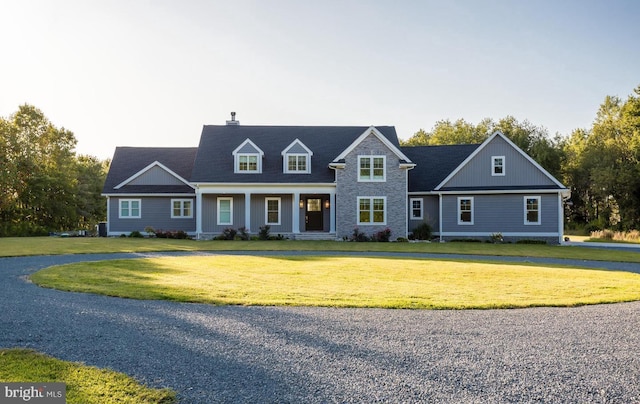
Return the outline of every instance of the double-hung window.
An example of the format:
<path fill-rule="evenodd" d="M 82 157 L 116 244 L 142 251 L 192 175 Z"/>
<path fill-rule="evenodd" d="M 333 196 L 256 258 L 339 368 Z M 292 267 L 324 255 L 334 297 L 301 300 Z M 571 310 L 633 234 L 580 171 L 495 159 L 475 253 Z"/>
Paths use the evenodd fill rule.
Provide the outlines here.
<path fill-rule="evenodd" d="M 473 225 L 474 221 L 473 197 L 458 197 L 458 225 Z"/>
<path fill-rule="evenodd" d="M 420 198 L 412 198 L 410 199 L 411 219 L 414 220 L 422 220 L 423 218 L 423 200 Z"/>
<path fill-rule="evenodd" d="M 385 167 L 386 156 L 358 156 L 358 166 L 359 164 L 358 179 L 360 181 L 385 181 L 386 178 Z"/>
<path fill-rule="evenodd" d="M 171 204 L 172 208 L 171 213 L 171 218 L 193 218 L 192 204 L 192 200 L 188 199 L 172 199 Z"/>
<path fill-rule="evenodd" d="M 524 225 L 540 225 L 541 223 L 540 206 L 541 196 L 524 196 Z"/>
<path fill-rule="evenodd" d="M 386 197 L 358 197 L 358 224 L 377 224 L 382 225 L 386 224 Z"/>
<path fill-rule="evenodd" d="M 237 157 L 238 166 L 237 167 L 237 171 L 241 173 L 255 173 L 259 172 L 259 165 L 258 167 L 259 155 L 257 154 L 238 154 Z"/>
<path fill-rule="evenodd" d="M 309 173 L 308 166 L 308 154 L 287 154 L 287 167 L 286 172 L 291 173 Z"/>
<path fill-rule="evenodd" d="M 233 198 L 229 197 L 218 197 L 217 200 L 217 225 L 233 225 Z"/>
<path fill-rule="evenodd" d="M 141 199 L 121 199 L 119 202 L 119 218 L 126 219 L 134 219 L 141 218 Z"/>
<path fill-rule="evenodd" d="M 267 225 L 281 225 L 281 198 L 277 197 L 267 197 L 265 200 L 265 216 Z"/>
<path fill-rule="evenodd" d="M 505 174 L 505 156 L 492 156 L 491 160 L 492 162 L 492 176 L 504 176 Z"/>

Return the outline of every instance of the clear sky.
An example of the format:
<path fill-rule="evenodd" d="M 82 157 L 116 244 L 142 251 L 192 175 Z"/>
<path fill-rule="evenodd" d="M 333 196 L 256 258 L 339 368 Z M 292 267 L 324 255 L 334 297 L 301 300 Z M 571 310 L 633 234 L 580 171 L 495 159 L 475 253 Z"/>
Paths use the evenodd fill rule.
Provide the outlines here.
<path fill-rule="evenodd" d="M 617 95 L 624 99 L 640 84 L 640 0 L 466 0 L 390 0 L 386 1 L 332 0 L 221 0 L 0 0 L 0 116 L 7 117 L 25 102 L 41 109 L 54 125 L 73 131 L 78 141 L 77 152 L 110 159 L 116 146 L 197 146 L 203 124 L 224 124 L 234 110 L 242 125 L 393 125 L 404 140 L 420 129 L 430 130 L 438 120 L 463 118 L 474 124 L 487 117 L 497 120 L 508 115 L 545 127 L 550 134 L 569 135 L 574 128 L 589 128 L 605 95 Z"/>

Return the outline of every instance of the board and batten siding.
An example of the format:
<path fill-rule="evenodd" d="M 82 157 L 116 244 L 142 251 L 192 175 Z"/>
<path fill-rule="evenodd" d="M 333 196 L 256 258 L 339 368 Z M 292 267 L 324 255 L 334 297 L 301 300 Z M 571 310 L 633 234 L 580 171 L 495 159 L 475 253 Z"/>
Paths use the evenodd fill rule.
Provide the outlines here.
<path fill-rule="evenodd" d="M 292 194 L 253 194 L 251 197 L 251 226 L 250 228 L 252 233 L 257 233 L 260 227 L 266 225 L 266 198 L 280 198 L 280 225 L 270 225 L 270 233 L 274 234 L 281 233 L 287 233 L 292 232 L 293 227 L 292 220 L 293 215 L 292 206 Z"/>
<path fill-rule="evenodd" d="M 556 186 L 554 182 L 509 144 L 501 136 L 497 136 L 444 185 L 445 188 L 454 187 L 490 187 L 495 188 L 519 186 Z M 504 166 L 505 176 L 492 176 L 492 156 L 504 156 Z"/>
<path fill-rule="evenodd" d="M 157 166 L 151 168 L 147 171 L 138 177 L 129 182 L 127 185 L 185 185 L 185 183 L 181 181 L 173 175 L 162 168 Z"/>
<path fill-rule="evenodd" d="M 483 233 L 487 235 L 494 233 L 526 233 L 534 237 L 536 233 L 558 234 L 558 194 L 542 194 L 528 193 L 526 194 L 495 194 L 489 195 L 477 194 L 443 195 L 442 211 L 443 233 L 454 233 L 458 235 L 465 233 Z M 529 224 L 525 225 L 525 209 L 524 200 L 525 196 L 537 196 L 541 198 L 539 214 L 541 221 L 540 225 Z M 473 224 L 458 224 L 458 198 L 466 198 L 473 197 Z"/>
<path fill-rule="evenodd" d="M 426 222 L 431 226 L 432 232 L 437 233 L 439 226 L 439 199 L 437 195 L 424 195 L 420 196 L 413 195 L 409 196 L 408 215 L 409 226 L 408 229 L 410 233 L 417 227 Z M 411 199 L 422 199 L 423 215 L 423 220 L 412 220 L 411 217 L 412 212 L 411 209 Z"/>
<path fill-rule="evenodd" d="M 145 235 L 145 228 L 151 225 L 155 230 L 176 231 L 181 230 L 190 233 L 195 232 L 196 228 L 196 203 L 195 198 L 187 197 L 109 197 L 109 233 L 115 233 L 126 234 L 135 231 L 139 231 Z M 141 200 L 141 218 L 119 218 L 119 210 L 120 200 L 133 200 Z M 192 218 L 172 218 L 172 199 L 192 200 Z"/>
<path fill-rule="evenodd" d="M 245 194 L 206 194 L 202 196 L 202 231 L 206 233 L 222 233 L 225 229 L 230 228 L 237 229 L 242 227 L 246 227 L 245 218 Z M 232 206 L 233 215 L 232 224 L 217 225 L 218 213 L 217 211 L 218 207 L 217 202 L 219 197 L 226 198 L 232 198 L 233 201 Z"/>

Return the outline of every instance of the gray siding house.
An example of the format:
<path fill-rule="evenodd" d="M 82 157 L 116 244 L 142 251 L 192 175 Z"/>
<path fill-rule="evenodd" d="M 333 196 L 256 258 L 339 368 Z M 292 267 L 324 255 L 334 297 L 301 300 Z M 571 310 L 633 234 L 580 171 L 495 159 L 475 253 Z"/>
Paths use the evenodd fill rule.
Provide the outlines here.
<path fill-rule="evenodd" d="M 261 226 L 269 225 L 273 234 L 281 234 L 294 239 L 341 239 L 351 236 L 356 228 L 369 235 L 389 228 L 393 239 L 406 236 L 418 225 L 429 222 L 439 240 L 466 238 L 483 239 L 500 232 L 505 239 L 542 239 L 556 243 L 563 241 L 563 199 L 570 196 L 567 189 L 501 133 L 497 132 L 480 145 L 401 147 L 394 127 L 266 126 L 242 126 L 233 119 L 225 125 L 204 125 L 198 148 L 151 148 L 117 147 L 103 191 L 108 207 L 107 232 L 111 237 L 150 227 L 159 230 L 182 230 L 198 238 L 206 239 L 214 237 L 228 228 L 244 228 L 255 235 Z"/>

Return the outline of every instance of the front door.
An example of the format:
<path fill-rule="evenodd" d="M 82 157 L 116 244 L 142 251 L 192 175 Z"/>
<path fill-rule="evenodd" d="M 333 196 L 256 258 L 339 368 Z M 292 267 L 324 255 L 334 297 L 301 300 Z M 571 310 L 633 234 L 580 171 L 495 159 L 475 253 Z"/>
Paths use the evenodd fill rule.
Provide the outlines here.
<path fill-rule="evenodd" d="M 306 201 L 306 214 L 305 218 L 306 226 L 306 231 L 323 231 L 323 223 L 322 198 L 308 198 Z"/>

